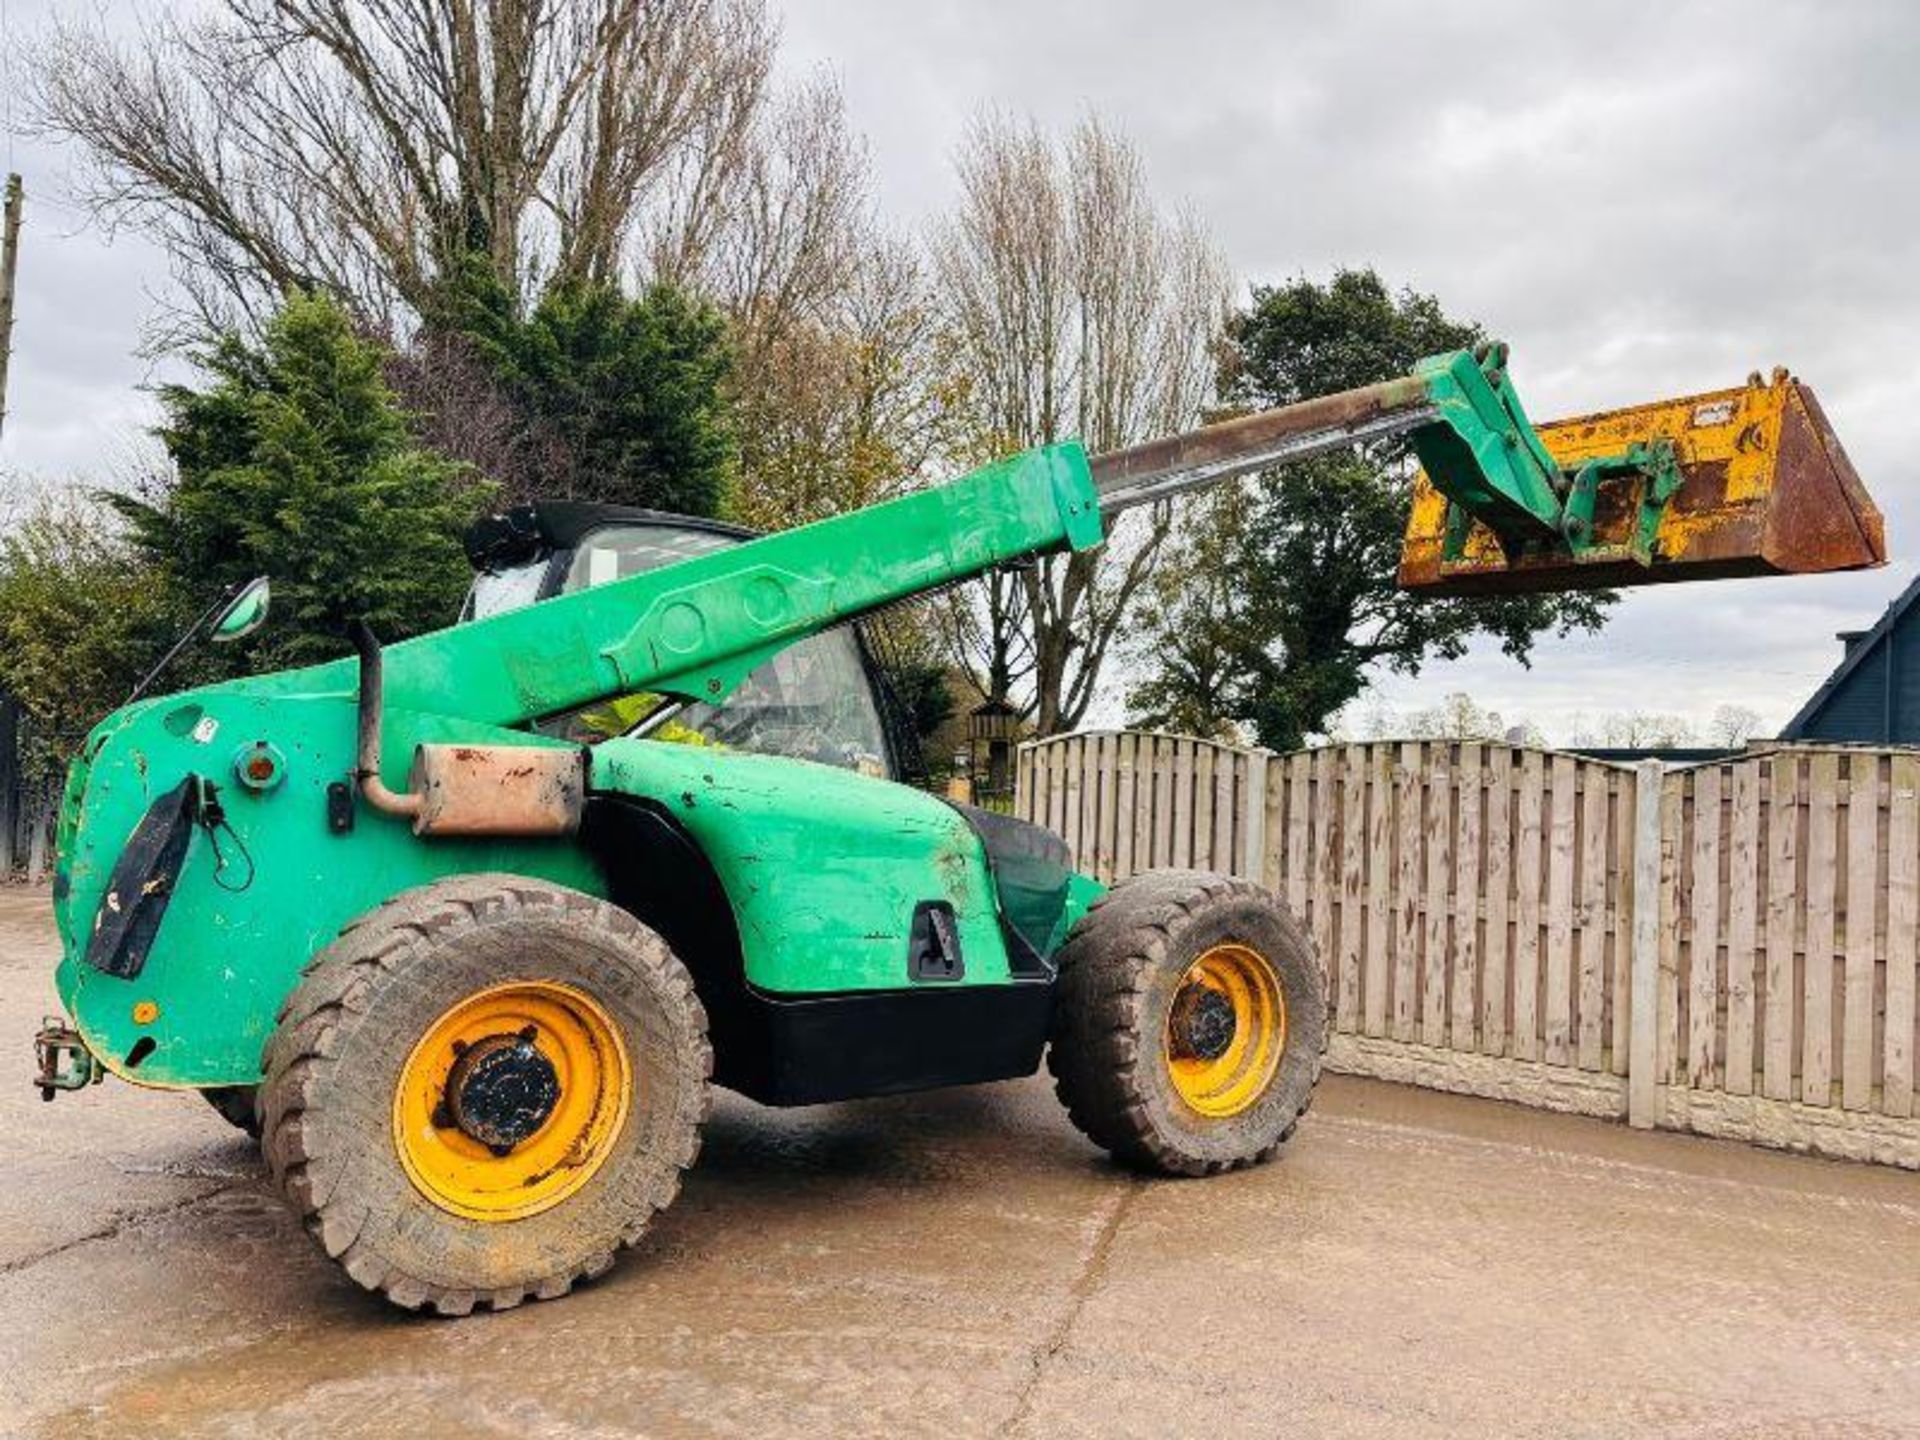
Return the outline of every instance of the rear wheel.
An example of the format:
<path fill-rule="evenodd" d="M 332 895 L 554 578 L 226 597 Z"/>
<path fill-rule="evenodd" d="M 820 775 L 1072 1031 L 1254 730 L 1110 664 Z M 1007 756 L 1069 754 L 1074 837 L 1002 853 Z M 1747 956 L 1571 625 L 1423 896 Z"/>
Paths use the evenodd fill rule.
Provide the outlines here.
<path fill-rule="evenodd" d="M 1324 980 L 1309 941 L 1294 918 L 1263 887 L 1203 872 L 1154 872 L 1122 882 L 1096 903 L 1063 946 L 1049 1061 L 1058 1092 L 1077 1128 L 1126 1164 L 1163 1173 L 1201 1175 L 1266 1161 L 1291 1136 L 1316 1086 L 1328 1033 Z"/>
<path fill-rule="evenodd" d="M 681 1174 L 697 1153 L 711 1066 L 705 1018 L 686 971 L 659 936 L 613 906 L 564 888 L 505 874 L 442 881 L 404 894 L 353 924 L 308 967 L 267 1047 L 261 1109 L 269 1168 L 314 1238 L 357 1282 L 402 1306 L 456 1314 L 564 1294 L 579 1279 L 602 1273 L 676 1194 Z"/>

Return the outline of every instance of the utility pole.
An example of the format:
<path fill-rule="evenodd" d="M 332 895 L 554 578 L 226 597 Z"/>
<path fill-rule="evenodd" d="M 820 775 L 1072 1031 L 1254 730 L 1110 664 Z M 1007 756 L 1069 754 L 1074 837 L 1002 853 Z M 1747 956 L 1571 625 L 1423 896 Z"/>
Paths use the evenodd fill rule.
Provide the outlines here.
<path fill-rule="evenodd" d="M 6 184 L 3 221 L 0 225 L 0 428 L 4 427 L 7 387 L 13 325 L 18 244 L 23 200 L 23 184 L 19 174 L 10 174 Z"/>

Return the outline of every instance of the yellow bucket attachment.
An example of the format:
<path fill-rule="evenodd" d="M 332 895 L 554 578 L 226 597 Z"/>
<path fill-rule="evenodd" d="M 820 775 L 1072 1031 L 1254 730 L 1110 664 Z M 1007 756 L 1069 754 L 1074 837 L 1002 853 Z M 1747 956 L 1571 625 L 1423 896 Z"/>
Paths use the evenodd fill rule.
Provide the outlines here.
<path fill-rule="evenodd" d="M 1863 569 L 1886 563 L 1884 523 L 1810 389 L 1779 368 L 1767 383 L 1756 373 L 1746 386 L 1568 419 L 1539 427 L 1537 433 L 1554 461 L 1569 475 L 1591 462 L 1661 439 L 1671 440 L 1681 479 L 1658 516 L 1651 547 L 1634 543 L 1642 522 L 1646 476 L 1620 475 L 1601 482 L 1595 496 L 1592 543 L 1578 560 L 1566 546 L 1544 541 L 1509 555 L 1486 526 L 1453 516 L 1454 544 L 1449 548 L 1449 501 L 1420 473 L 1398 573 L 1402 588 L 1458 595 L 1543 592 L 1630 586 L 1673 581 Z"/>

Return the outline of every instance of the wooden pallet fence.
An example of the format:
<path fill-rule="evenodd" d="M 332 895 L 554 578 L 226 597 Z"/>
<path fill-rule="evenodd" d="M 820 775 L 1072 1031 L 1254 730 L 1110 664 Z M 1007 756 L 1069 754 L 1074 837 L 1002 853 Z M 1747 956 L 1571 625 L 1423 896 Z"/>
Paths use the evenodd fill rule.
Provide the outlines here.
<path fill-rule="evenodd" d="M 1861 749 L 1779 749 L 1685 769 L 1624 766 L 1500 743 L 1384 740 L 1281 755 L 1176 736 L 1110 732 L 1029 744 L 1020 754 L 1018 812 L 1063 834 L 1082 866 L 1106 883 L 1147 868 L 1206 867 L 1258 879 L 1285 900 L 1310 931 L 1327 972 L 1337 1068 L 1555 1108 L 1920 1167 L 1920 1120 L 1915 1120 L 1920 894 L 1920 753 Z"/>

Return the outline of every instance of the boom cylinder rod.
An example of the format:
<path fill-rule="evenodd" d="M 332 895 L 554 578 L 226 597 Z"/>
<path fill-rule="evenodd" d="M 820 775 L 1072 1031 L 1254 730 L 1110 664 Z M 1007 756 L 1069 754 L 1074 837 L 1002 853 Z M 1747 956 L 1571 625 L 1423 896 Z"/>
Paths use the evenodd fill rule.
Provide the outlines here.
<path fill-rule="evenodd" d="M 1089 463 L 1103 518 L 1284 462 L 1404 432 L 1439 419 L 1423 380 L 1409 376 L 1284 406 L 1092 457 Z"/>

